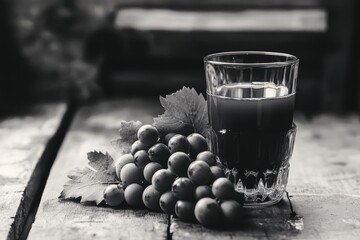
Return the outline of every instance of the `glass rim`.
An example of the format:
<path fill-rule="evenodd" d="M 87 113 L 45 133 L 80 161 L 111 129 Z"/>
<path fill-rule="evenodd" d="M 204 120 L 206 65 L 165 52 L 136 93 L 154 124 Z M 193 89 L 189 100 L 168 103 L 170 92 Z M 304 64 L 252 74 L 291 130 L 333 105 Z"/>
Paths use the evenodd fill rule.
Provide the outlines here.
<path fill-rule="evenodd" d="M 227 52 L 221 52 L 210 54 L 204 57 L 204 63 L 209 63 L 217 65 L 232 66 L 236 66 L 257 67 L 278 67 L 296 64 L 300 61 L 299 60 L 296 56 L 286 53 L 277 52 L 263 51 L 231 51 Z M 264 62 L 258 62 L 240 63 L 224 61 L 222 61 L 210 60 L 214 58 L 214 57 L 231 56 L 231 55 L 235 56 L 248 55 L 258 55 L 280 57 L 290 58 L 290 59 L 282 61 Z"/>

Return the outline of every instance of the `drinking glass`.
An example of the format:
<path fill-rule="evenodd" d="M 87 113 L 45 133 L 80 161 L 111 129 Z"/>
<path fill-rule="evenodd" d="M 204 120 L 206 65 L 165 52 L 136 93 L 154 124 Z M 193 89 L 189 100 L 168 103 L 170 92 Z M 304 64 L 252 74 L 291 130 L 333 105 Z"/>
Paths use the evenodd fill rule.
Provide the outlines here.
<path fill-rule="evenodd" d="M 225 169 L 226 175 L 234 184 L 235 190 L 243 194 L 245 202 L 243 206 L 248 207 L 268 206 L 276 203 L 281 200 L 287 184 L 289 171 L 289 162 L 293 149 L 296 131 L 296 126 L 293 122 L 293 114 L 295 98 L 299 59 L 293 55 L 281 53 L 252 51 L 227 52 L 208 55 L 204 59 L 207 87 L 208 114 L 211 128 L 210 135 L 210 150 L 218 156 Z"/>

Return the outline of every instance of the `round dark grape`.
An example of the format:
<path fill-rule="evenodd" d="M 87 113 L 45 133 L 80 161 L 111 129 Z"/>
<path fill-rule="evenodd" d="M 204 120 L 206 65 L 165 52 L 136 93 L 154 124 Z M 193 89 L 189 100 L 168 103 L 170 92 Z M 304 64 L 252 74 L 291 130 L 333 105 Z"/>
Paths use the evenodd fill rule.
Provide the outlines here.
<path fill-rule="evenodd" d="M 195 210 L 195 216 L 196 218 L 202 225 L 207 226 L 215 226 L 219 221 L 221 217 L 221 209 L 219 205 L 216 201 L 215 199 L 207 198 L 203 198 L 196 203 Z"/>
<path fill-rule="evenodd" d="M 208 184 L 212 175 L 211 172 L 209 165 L 206 162 L 202 161 L 195 161 L 190 164 L 190 165 L 187 172 L 190 179 L 195 185 L 203 185 Z"/>
<path fill-rule="evenodd" d="M 190 164 L 191 164 L 191 160 L 189 156 L 186 154 L 182 152 L 176 152 L 169 157 L 168 163 L 168 167 L 169 169 L 174 175 L 179 176 L 187 176 L 187 170 Z"/>
<path fill-rule="evenodd" d="M 161 193 L 155 190 L 155 188 L 151 185 L 146 188 L 145 189 L 143 193 L 142 198 L 144 205 L 149 209 L 153 211 L 161 211 L 160 204 L 159 206 L 159 202 L 161 195 Z"/>
<path fill-rule="evenodd" d="M 206 185 L 201 185 L 203 186 L 198 186 L 195 191 L 195 197 L 198 202 L 200 199 L 208 197 L 209 198 L 214 198 L 214 195 L 213 195 L 210 187 Z"/>
<path fill-rule="evenodd" d="M 178 218 L 182 221 L 187 222 L 194 222 L 196 221 L 194 213 L 195 205 L 195 203 L 188 201 L 186 201 L 178 200 L 175 205 L 175 213 Z"/>
<path fill-rule="evenodd" d="M 132 155 L 135 155 L 136 152 L 142 150 L 148 151 L 149 147 L 143 144 L 138 140 L 136 141 L 132 144 L 131 149 L 130 151 Z"/>
<path fill-rule="evenodd" d="M 213 185 L 212 186 L 212 192 L 217 199 L 224 200 L 233 199 L 234 197 L 234 187 L 230 180 L 224 177 L 221 177 L 214 181 Z"/>
<path fill-rule="evenodd" d="M 215 165 L 216 161 L 216 155 L 209 151 L 206 151 L 199 153 L 196 158 L 196 160 L 198 160 L 206 162 L 209 166 L 211 166 Z"/>
<path fill-rule="evenodd" d="M 150 160 L 153 162 L 157 162 L 164 166 L 166 166 L 166 164 L 171 154 L 168 148 L 165 144 L 159 143 L 150 148 L 148 152 Z"/>
<path fill-rule="evenodd" d="M 146 146 L 151 146 L 155 144 L 159 139 L 159 133 L 157 129 L 154 126 L 150 125 L 144 125 L 138 130 L 137 135 L 137 136 L 140 142 Z"/>
<path fill-rule="evenodd" d="M 125 201 L 132 207 L 137 208 L 141 208 L 143 205 L 142 196 L 144 189 L 142 186 L 136 183 L 134 183 L 127 186 L 124 192 L 125 197 Z"/>
<path fill-rule="evenodd" d="M 173 191 L 170 191 L 163 193 L 160 198 L 160 206 L 163 211 L 168 214 L 175 214 L 175 205 L 177 201 L 177 199 L 172 192 Z"/>
<path fill-rule="evenodd" d="M 152 178 L 155 173 L 156 172 L 161 169 L 163 169 L 162 165 L 156 162 L 149 162 L 145 167 L 143 171 L 143 174 L 146 181 L 150 183 L 152 182 Z"/>
<path fill-rule="evenodd" d="M 186 137 L 182 135 L 178 134 L 176 134 L 170 139 L 168 143 L 168 147 L 171 153 L 179 152 L 183 152 L 187 154 L 189 153 L 190 149 L 190 144 Z"/>
<path fill-rule="evenodd" d="M 120 178 L 124 186 L 127 186 L 133 183 L 137 183 L 139 184 L 141 183 L 143 178 L 142 173 L 142 171 L 133 163 L 128 163 L 122 168 L 120 174 Z"/>
<path fill-rule="evenodd" d="M 125 154 L 121 156 L 115 161 L 115 166 L 116 174 L 117 178 L 121 180 L 120 178 L 120 174 L 122 167 L 129 163 L 134 163 L 134 159 L 132 155 L 130 154 Z"/>
<path fill-rule="evenodd" d="M 150 163 L 150 159 L 147 152 L 144 150 L 139 150 L 141 151 L 137 151 L 134 156 L 134 161 L 136 166 L 140 169 L 144 169 L 145 166 L 149 163 Z"/>
<path fill-rule="evenodd" d="M 196 158 L 197 155 L 202 152 L 207 150 L 208 149 L 208 145 L 206 139 L 201 135 L 197 133 L 193 133 L 188 136 L 187 139 L 189 141 L 190 147 L 190 155 L 192 158 Z"/>
<path fill-rule="evenodd" d="M 172 186 L 172 191 L 177 198 L 181 200 L 186 200 L 193 201 L 195 198 L 195 187 L 191 180 L 185 177 L 180 177 L 175 180 Z"/>
<path fill-rule="evenodd" d="M 169 141 L 172 137 L 176 135 L 176 133 L 169 133 L 164 136 L 164 141 L 163 141 L 167 146 L 169 142 Z"/>
<path fill-rule="evenodd" d="M 210 169 L 212 174 L 211 181 L 212 182 L 213 182 L 217 179 L 223 177 L 225 177 L 225 173 L 224 173 L 223 169 L 217 166 L 211 166 Z"/>
<path fill-rule="evenodd" d="M 156 190 L 162 193 L 167 192 L 165 191 L 170 191 L 175 178 L 171 172 L 169 170 L 165 169 L 161 169 L 156 172 L 155 173 L 152 178 L 152 184 Z"/>
<path fill-rule="evenodd" d="M 241 206 L 237 201 L 233 200 L 225 200 L 227 201 L 223 201 L 220 206 L 221 208 L 222 215 L 222 219 L 229 225 L 233 225 L 237 223 L 238 223 L 239 219 L 242 216 L 243 210 Z"/>
<path fill-rule="evenodd" d="M 104 199 L 106 204 L 113 207 L 118 206 L 122 204 L 124 200 L 124 190 L 117 185 L 113 184 L 115 185 L 110 185 L 105 188 L 103 195 Z"/>

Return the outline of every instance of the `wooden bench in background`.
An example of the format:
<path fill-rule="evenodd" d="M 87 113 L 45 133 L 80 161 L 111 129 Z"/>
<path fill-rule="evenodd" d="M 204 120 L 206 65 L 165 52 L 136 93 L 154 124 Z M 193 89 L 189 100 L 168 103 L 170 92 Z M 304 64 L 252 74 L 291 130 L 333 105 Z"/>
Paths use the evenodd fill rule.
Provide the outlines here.
<path fill-rule="evenodd" d="M 216 1 L 164 0 L 124 0 L 119 3 L 111 18 L 109 25 L 91 33 L 86 45 L 85 54 L 88 60 L 96 61 L 101 60 L 99 83 L 106 93 L 114 96 L 125 95 L 156 95 L 168 93 L 185 85 L 195 87 L 199 92 L 204 89 L 203 57 L 211 53 L 224 51 L 245 50 L 277 51 L 294 54 L 300 58 L 300 67 L 297 94 L 297 109 L 309 113 L 325 111 L 338 112 L 356 108 L 356 89 L 357 83 L 355 67 L 350 64 L 357 60 L 356 53 L 352 49 L 354 44 L 352 38 L 356 31 L 354 17 L 356 13 L 354 0 L 278 0 L 274 1 L 254 0 L 237 1 L 233 0 Z M 148 90 L 143 92 L 139 85 Z"/>
<path fill-rule="evenodd" d="M 0 158 L 0 191 L 2 195 L 0 199 L 0 239 L 16 239 L 20 236 L 31 239 L 200 239 L 231 239 L 235 238 L 260 239 L 359 239 L 360 235 L 360 183 L 360 171 L 359 167 L 360 155 L 360 123 L 357 117 L 349 117 L 319 116 L 310 121 L 297 115 L 298 134 L 296 139 L 294 154 L 290 162 L 291 166 L 288 190 L 293 208 L 297 215 L 292 219 L 290 201 L 285 197 L 279 205 L 263 209 L 247 210 L 242 229 L 217 230 L 204 228 L 199 225 L 184 223 L 173 217 L 145 210 L 115 209 L 62 201 L 57 198 L 67 178 L 68 171 L 76 167 L 86 166 L 86 152 L 95 150 L 108 151 L 113 155 L 117 155 L 110 144 L 111 140 L 117 136 L 117 129 L 121 120 L 137 119 L 145 123 L 151 123 L 152 117 L 162 112 L 158 102 L 138 99 L 128 99 L 116 101 L 105 101 L 80 108 L 77 112 L 70 128 L 67 132 L 63 143 L 51 148 L 52 154 L 47 150 L 57 136 L 66 109 L 64 105 L 50 105 L 42 108 L 41 113 L 31 112 L 16 117 L 4 119 L 0 122 L 2 154 Z M 38 190 L 38 186 L 45 183 L 46 170 L 39 165 L 56 157 L 56 147 L 60 147 L 42 195 Z M 27 205 L 34 205 L 31 212 Z M 38 198 L 40 202 L 33 200 Z"/>

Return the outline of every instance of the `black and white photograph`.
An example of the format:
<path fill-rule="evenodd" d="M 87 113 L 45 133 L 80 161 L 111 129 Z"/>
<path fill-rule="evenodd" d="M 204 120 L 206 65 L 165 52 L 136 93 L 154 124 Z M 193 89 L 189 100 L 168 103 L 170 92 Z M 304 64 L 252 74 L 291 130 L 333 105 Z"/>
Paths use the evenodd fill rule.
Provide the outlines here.
<path fill-rule="evenodd" d="M 360 2 L 356 0 L 45 0 L 0 0 L 0 240 L 106 240 L 110 239 L 129 240 L 288 240 L 360 240 Z"/>

